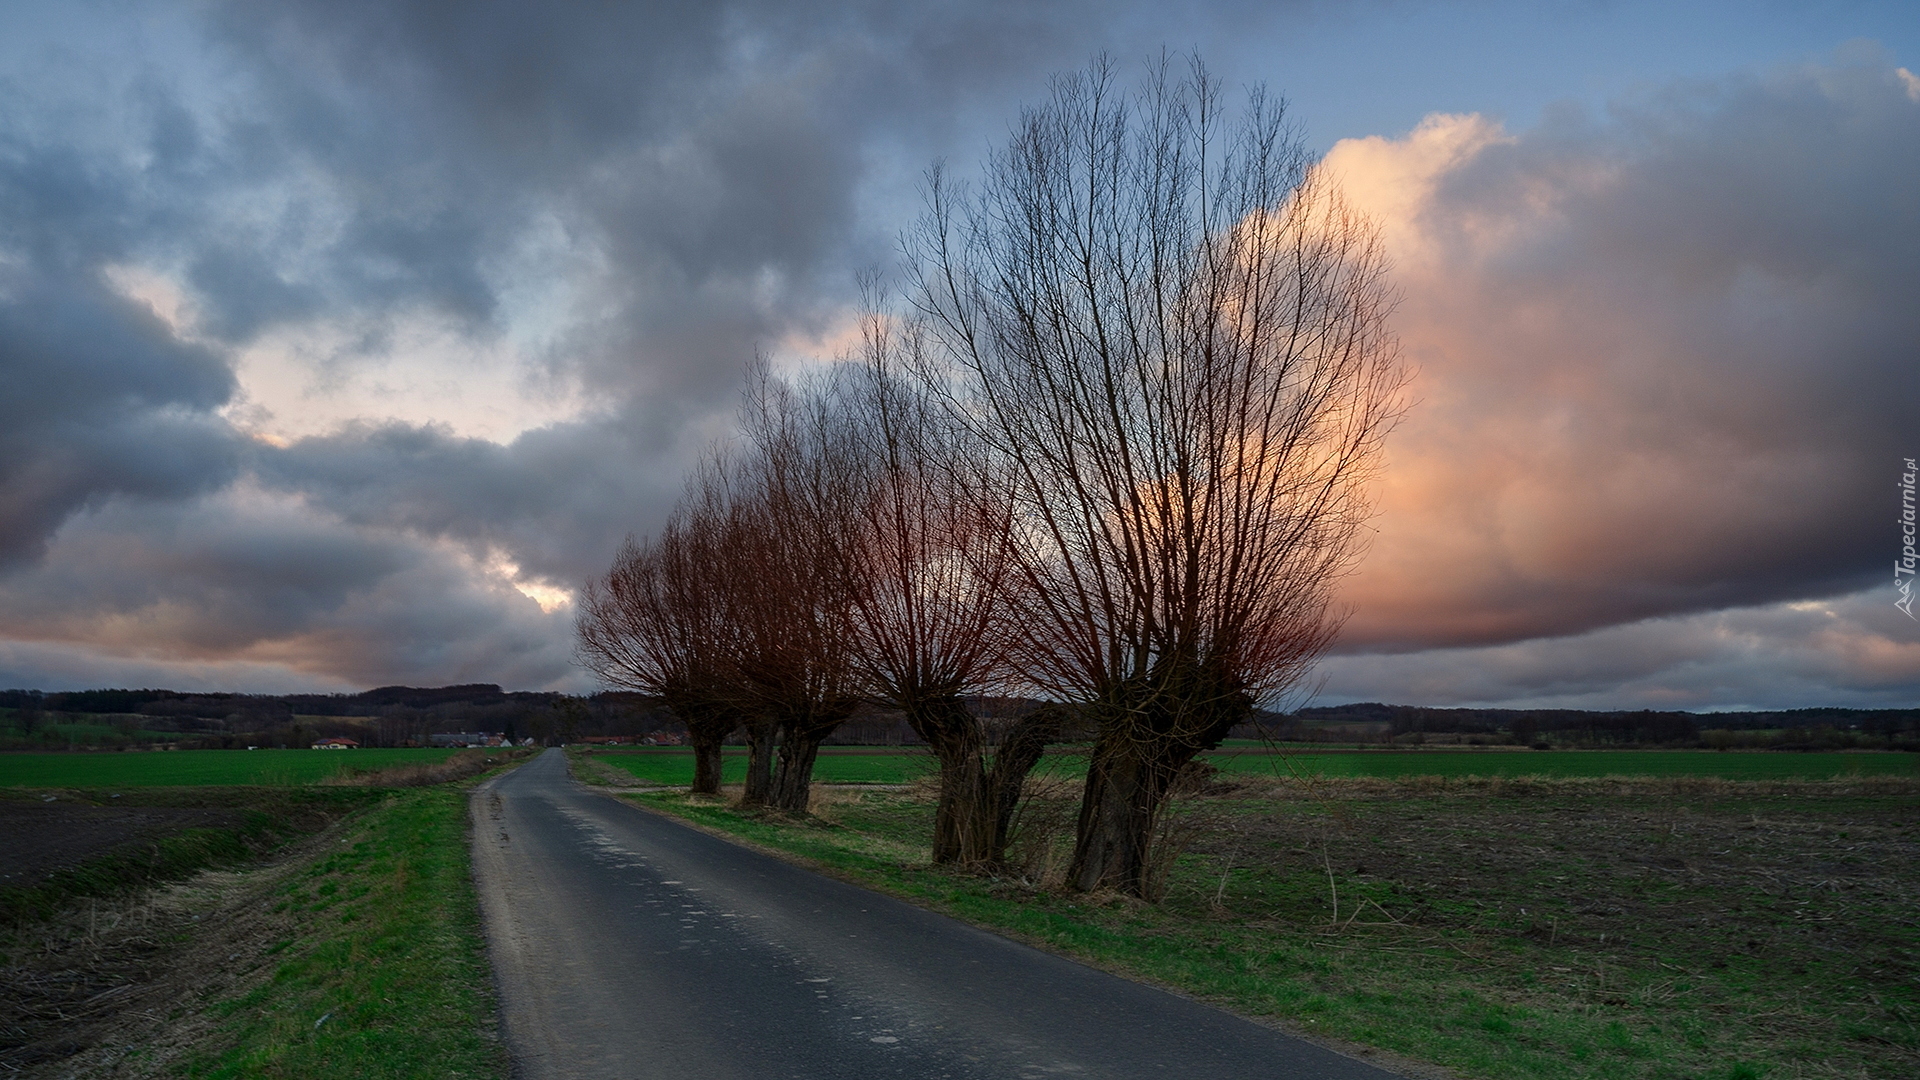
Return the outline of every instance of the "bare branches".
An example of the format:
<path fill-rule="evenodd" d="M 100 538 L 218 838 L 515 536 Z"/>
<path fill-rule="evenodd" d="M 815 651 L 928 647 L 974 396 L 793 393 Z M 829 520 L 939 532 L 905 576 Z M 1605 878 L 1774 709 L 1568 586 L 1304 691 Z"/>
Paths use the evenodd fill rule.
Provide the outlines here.
<path fill-rule="evenodd" d="M 687 727 L 696 758 L 695 793 L 718 794 L 720 781 L 720 747 L 726 736 L 750 718 L 736 689 L 736 658 L 742 648 L 735 611 L 740 599 L 729 576 L 729 552 L 722 466 L 716 461 L 696 474 L 677 514 L 656 540 L 643 544 L 627 539 L 606 576 L 589 583 L 583 592 L 576 626 L 577 654 L 605 683 L 660 696 Z"/>
<path fill-rule="evenodd" d="M 709 463 L 668 531 L 650 545 L 630 545 L 583 605 L 581 653 L 610 681 L 724 703 L 763 747 L 769 723 L 781 733 L 774 803 L 803 811 L 814 749 L 861 697 L 898 705 L 941 757 L 943 791 L 934 851 L 941 860 L 992 862 L 1004 840 L 1004 782 L 1014 792 L 1063 714 L 1045 711 L 993 752 L 966 699 L 989 692 L 1039 694 L 1097 727 L 1072 874 L 1078 886 L 1144 890 L 1153 821 L 1179 771 L 1260 703 L 1275 701 L 1303 677 L 1337 633 L 1332 589 L 1353 560 L 1382 441 L 1398 415 L 1403 373 L 1385 319 L 1392 301 L 1379 242 L 1292 137 L 1282 105 L 1254 90 L 1236 121 L 1197 60 L 1181 76 L 1164 60 L 1138 92 L 1125 91 L 1108 61 L 1055 80 L 1050 102 L 1025 112 L 972 191 L 932 173 L 926 215 L 906 240 L 912 316 L 869 315 L 858 354 L 799 384 L 754 369 L 744 411 L 745 453 Z"/>
<path fill-rule="evenodd" d="M 1165 63 L 1137 95 L 1122 94 L 1108 63 L 1056 80 L 1049 104 L 1026 112 L 1005 149 L 990 157 L 977 194 L 956 189 L 937 173 L 931 180 L 930 211 L 913 240 L 915 299 L 938 355 L 962 380 L 954 403 L 1010 482 L 1022 588 L 1024 675 L 1058 699 L 1090 703 L 1101 723 L 1075 869 L 1080 885 L 1139 888 L 1143 844 L 1171 776 L 1253 707 L 1292 686 L 1332 641 L 1339 620 L 1330 609 L 1333 583 L 1350 563 L 1380 442 L 1397 415 L 1401 370 L 1384 322 L 1390 303 L 1379 244 L 1288 134 L 1282 109 L 1256 91 L 1237 125 L 1223 124 L 1217 88 L 1197 61 L 1178 83 Z"/>

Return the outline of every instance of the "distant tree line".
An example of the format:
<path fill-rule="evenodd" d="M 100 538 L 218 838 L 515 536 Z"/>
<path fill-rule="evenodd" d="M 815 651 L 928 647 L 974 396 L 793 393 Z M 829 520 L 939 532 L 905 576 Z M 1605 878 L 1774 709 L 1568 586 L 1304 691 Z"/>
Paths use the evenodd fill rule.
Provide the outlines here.
<path fill-rule="evenodd" d="M 188 748 L 211 748 L 304 746 L 321 737 L 347 737 L 369 746 L 426 746 L 434 733 L 484 731 L 547 744 L 588 737 L 634 737 L 681 728 L 657 699 L 619 690 L 583 697 L 547 692 L 507 692 L 489 683 L 434 688 L 384 687 L 356 694 L 255 695 L 226 693 L 187 693 L 158 689 L 117 689 L 46 693 L 30 690 L 0 690 L 1 738 L 12 748 L 121 747 L 157 744 Z"/>
<path fill-rule="evenodd" d="M 1558 747 L 1756 748 L 1790 750 L 1865 748 L 1920 750 L 1920 710 L 1823 708 L 1787 710 L 1694 713 L 1682 711 L 1459 708 L 1416 707 L 1371 702 L 1301 709 L 1288 716 L 1264 716 L 1244 733 L 1285 741 L 1376 741 L 1403 744 L 1420 743 L 1425 735 L 1454 735 L 1482 741 Z"/>

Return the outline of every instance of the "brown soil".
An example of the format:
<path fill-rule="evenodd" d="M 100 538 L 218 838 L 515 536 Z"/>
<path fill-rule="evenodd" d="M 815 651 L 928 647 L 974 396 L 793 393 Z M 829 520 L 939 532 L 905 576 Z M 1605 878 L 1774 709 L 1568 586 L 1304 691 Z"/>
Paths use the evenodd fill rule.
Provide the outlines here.
<path fill-rule="evenodd" d="M 150 841 L 190 828 L 235 827 L 242 823 L 243 814 L 233 809 L 84 805 L 57 797 L 43 801 L 0 801 L 0 835 L 8 838 L 0 850 L 0 886 L 31 887 L 58 870 L 70 867 L 121 846 Z"/>
<path fill-rule="evenodd" d="M 1415 794 L 1282 798 L 1292 811 L 1216 817 L 1191 849 L 1251 861 L 1309 862 L 1343 879 L 1395 885 L 1406 912 L 1430 923 L 1501 919 L 1525 924 L 1560 941 L 1659 951 L 1669 939 L 1684 938 L 1690 951 L 1711 940 L 1728 954 L 1760 950 L 1741 927 L 1750 922 L 1775 927 L 1764 936 L 1824 954 L 1830 962 L 1852 957 L 1866 970 L 1891 965 L 1882 975 L 1920 977 L 1920 955 L 1889 947 L 1920 932 L 1920 789 L 1914 785 L 1808 786 L 1809 793 L 1788 803 L 1766 792 L 1729 785 L 1646 791 L 1637 799 L 1576 782 L 1483 792 L 1468 810 L 1458 793 L 1431 802 Z M 1523 915 L 1516 893 L 1537 898 Z M 1782 912 L 1791 915 L 1790 931 L 1779 927 Z"/>
<path fill-rule="evenodd" d="M 1339 920 L 1416 940 L 1437 932 L 1461 949 L 1455 929 L 1472 932 L 1474 958 L 1490 966 L 1537 970 L 1540 982 L 1603 1007 L 1648 1003 L 1649 994 L 1683 995 L 1710 1011 L 1767 1009 L 1778 1035 L 1831 1046 L 1836 1014 L 1860 1028 L 1849 1039 L 1918 1070 L 1912 1039 L 1920 1010 L 1920 784 L 1890 780 L 1847 785 L 1573 781 L 1485 786 L 1479 791 L 1422 792 L 1391 784 L 1280 788 L 1197 802 L 1187 822 L 1190 851 L 1214 857 L 1230 905 L 1236 879 L 1308 880 L 1285 916 L 1329 923 L 1334 889 L 1342 896 Z"/>

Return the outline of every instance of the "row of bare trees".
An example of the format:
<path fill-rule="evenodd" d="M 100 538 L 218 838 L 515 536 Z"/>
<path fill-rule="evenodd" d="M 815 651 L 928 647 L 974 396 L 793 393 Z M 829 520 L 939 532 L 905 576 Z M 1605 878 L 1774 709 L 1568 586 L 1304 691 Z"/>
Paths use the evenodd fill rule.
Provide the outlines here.
<path fill-rule="evenodd" d="M 905 304 L 872 304 L 855 354 L 797 383 L 755 369 L 738 448 L 708 456 L 661 534 L 623 549 L 609 574 L 585 590 L 579 627 L 582 658 L 610 683 L 659 693 L 688 724 L 700 763 L 696 790 L 717 791 L 719 740 L 744 727 L 751 751 L 745 800 L 802 812 L 819 742 L 863 700 L 901 709 L 941 762 L 934 854 L 937 861 L 989 866 L 1000 858 L 1023 781 L 1047 744 L 1071 731 L 1092 746 L 1069 881 L 1076 887 L 1145 891 L 1149 837 L 1177 775 L 1256 708 L 1297 683 L 1334 638 L 1333 586 L 1352 559 L 1383 437 L 1397 416 L 1404 376 L 1384 321 L 1390 304 L 1380 247 L 1257 90 L 1236 123 L 1223 122 L 1219 91 L 1196 61 L 1185 79 L 1163 64 L 1137 93 L 1124 93 L 1105 61 L 1056 81 L 1048 104 L 1028 110 L 974 187 L 931 174 L 926 217 L 908 235 Z M 992 729 L 966 703 L 981 694 L 1021 695 L 1054 703 Z"/>

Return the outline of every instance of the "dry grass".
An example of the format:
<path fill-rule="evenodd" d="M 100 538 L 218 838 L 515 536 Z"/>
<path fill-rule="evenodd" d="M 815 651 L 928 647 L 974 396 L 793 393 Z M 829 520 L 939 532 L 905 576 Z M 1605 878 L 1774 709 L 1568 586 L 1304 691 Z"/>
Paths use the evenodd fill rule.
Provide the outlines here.
<path fill-rule="evenodd" d="M 467 779 L 497 765 L 522 758 L 537 751 L 524 748 L 502 749 L 496 750 L 469 749 L 454 754 L 440 761 L 410 763 L 369 771 L 344 771 L 319 782 L 329 786 L 381 787 L 414 787 L 427 786 Z"/>
<path fill-rule="evenodd" d="M 242 994 L 272 975 L 274 947 L 295 933 L 293 918 L 273 909 L 267 898 L 310 858 L 336 844 L 337 826 L 298 846 L 277 863 L 246 871 L 210 871 L 136 897 L 85 901 L 46 921 L 17 927 L 5 942 L 6 962 L 0 975 L 0 1068 L 13 1075 L 55 1077 L 157 1075 L 212 1034 L 214 1019 L 201 1009 L 180 1007 Z"/>

